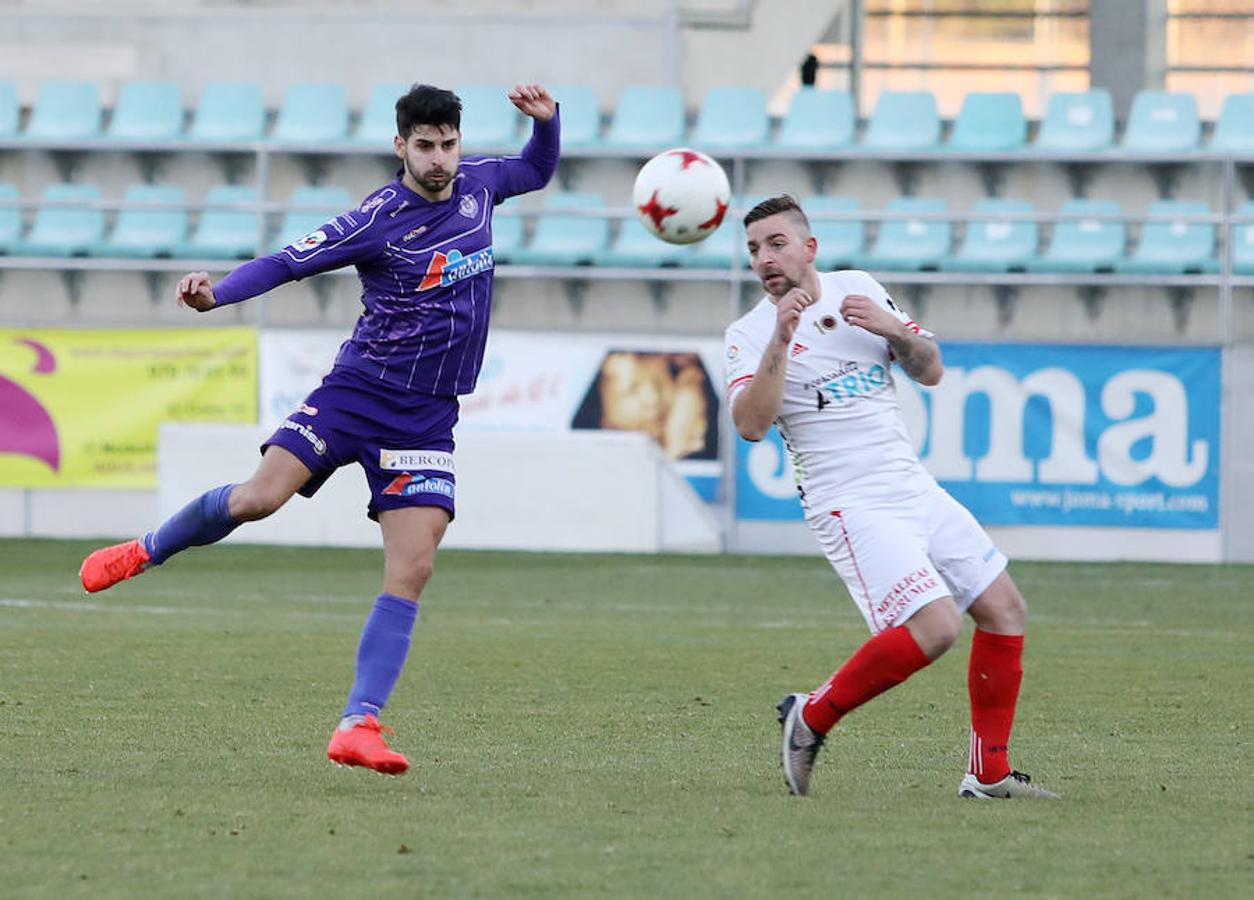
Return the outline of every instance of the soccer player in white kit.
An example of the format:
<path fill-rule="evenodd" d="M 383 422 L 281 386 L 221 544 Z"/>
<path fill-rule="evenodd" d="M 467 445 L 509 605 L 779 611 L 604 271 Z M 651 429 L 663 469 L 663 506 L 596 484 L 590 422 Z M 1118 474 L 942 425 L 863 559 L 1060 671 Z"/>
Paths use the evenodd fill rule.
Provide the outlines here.
<path fill-rule="evenodd" d="M 877 281 L 860 270 L 819 274 L 814 264 L 817 246 L 804 211 L 787 194 L 758 203 L 745 218 L 751 266 L 767 292 L 763 300 L 726 330 L 728 403 L 739 435 L 757 442 L 775 423 L 791 453 L 808 524 L 865 619 L 872 636 L 815 692 L 789 694 L 779 705 L 784 773 L 792 794 L 807 794 L 816 755 L 828 733 L 843 716 L 899 683 L 943 654 L 960 635 L 964 611 L 976 622 L 968 673 L 971 712 L 970 763 L 958 791 L 962 797 L 1058 799 L 1009 765 L 1008 746 L 1022 674 L 1021 658 L 1027 609 L 1006 569 L 1007 561 L 972 515 L 937 484 L 920 462 L 905 431 L 890 367 L 895 360 L 911 378 L 926 386 L 938 383 L 944 370 L 936 340 L 901 311 Z"/>

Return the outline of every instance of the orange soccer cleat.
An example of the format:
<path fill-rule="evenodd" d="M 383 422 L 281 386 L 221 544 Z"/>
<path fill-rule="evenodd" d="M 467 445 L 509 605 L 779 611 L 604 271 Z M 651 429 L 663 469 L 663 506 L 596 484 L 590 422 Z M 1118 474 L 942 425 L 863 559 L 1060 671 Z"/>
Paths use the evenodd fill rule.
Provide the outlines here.
<path fill-rule="evenodd" d="M 86 591 L 90 593 L 101 591 L 143 572 L 147 567 L 151 557 L 140 540 L 132 540 L 93 551 L 84 561 L 80 569 L 80 579 Z"/>
<path fill-rule="evenodd" d="M 389 748 L 383 736 L 383 732 L 395 734 L 391 729 L 381 725 L 375 716 L 367 715 L 346 729 L 341 727 L 336 729 L 327 750 L 327 757 L 337 764 L 351 766 L 363 766 L 384 774 L 399 775 L 405 772 L 410 765 L 404 755 Z"/>

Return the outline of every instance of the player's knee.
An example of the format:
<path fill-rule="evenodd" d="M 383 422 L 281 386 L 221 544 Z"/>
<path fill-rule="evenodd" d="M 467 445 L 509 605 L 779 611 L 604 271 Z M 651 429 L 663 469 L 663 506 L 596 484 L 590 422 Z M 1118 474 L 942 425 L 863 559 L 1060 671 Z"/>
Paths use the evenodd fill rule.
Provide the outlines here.
<path fill-rule="evenodd" d="M 265 486 L 249 482 L 237 486 L 232 492 L 229 499 L 229 508 L 231 516 L 238 521 L 255 521 L 269 516 L 279 509 L 288 499 L 282 492 L 269 489 Z"/>
<path fill-rule="evenodd" d="M 391 568 L 390 580 L 399 586 L 399 591 L 402 595 L 416 597 L 420 594 L 432 575 L 434 570 L 433 558 L 425 557 L 417 557 L 403 562 Z"/>
<path fill-rule="evenodd" d="M 945 597 L 928 604 L 916 613 L 905 623 L 920 648 L 928 658 L 934 660 L 941 656 L 955 643 L 961 632 L 962 626 L 961 614 L 951 598 Z"/>
<path fill-rule="evenodd" d="M 998 633 L 1007 634 L 1022 633 L 1026 627 L 1027 615 L 1026 602 L 1014 583 L 1008 575 L 1002 575 L 978 598 L 971 608 L 971 614 L 978 627 Z"/>

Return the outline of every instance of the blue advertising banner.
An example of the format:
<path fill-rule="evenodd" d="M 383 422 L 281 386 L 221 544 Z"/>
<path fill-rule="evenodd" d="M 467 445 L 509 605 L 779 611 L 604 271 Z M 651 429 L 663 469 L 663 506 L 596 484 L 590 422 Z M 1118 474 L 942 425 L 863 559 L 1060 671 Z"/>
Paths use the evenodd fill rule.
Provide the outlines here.
<path fill-rule="evenodd" d="M 907 426 L 925 465 L 948 491 L 987 525 L 1051 525 L 1202 529 L 1218 528 L 1221 351 L 1217 348 L 1181 348 L 1012 344 L 944 343 L 945 376 L 936 388 L 922 388 L 899 371 L 894 374 Z M 791 463 L 775 429 L 757 445 L 738 440 L 736 451 L 736 517 L 746 520 L 793 520 L 802 518 Z"/>

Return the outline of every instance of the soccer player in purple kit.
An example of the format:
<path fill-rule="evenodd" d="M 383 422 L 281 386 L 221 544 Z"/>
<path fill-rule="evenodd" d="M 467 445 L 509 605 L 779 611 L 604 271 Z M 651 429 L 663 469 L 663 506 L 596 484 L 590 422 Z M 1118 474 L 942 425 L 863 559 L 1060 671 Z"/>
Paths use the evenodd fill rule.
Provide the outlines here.
<path fill-rule="evenodd" d="M 311 497 L 337 468 L 356 462 L 364 468 L 371 492 L 367 515 L 379 522 L 384 546 L 384 583 L 360 636 L 353 687 L 326 754 L 335 762 L 398 775 L 409 767 L 405 756 L 387 747 L 378 718 L 405 663 L 422 590 L 431 575 L 436 550 L 454 513 L 453 429 L 458 417 L 458 396 L 473 391 L 483 358 L 493 289 L 492 212 L 507 197 L 544 188 L 557 168 L 560 141 L 557 103 L 541 85 L 518 85 L 508 95 L 514 106 L 533 120 L 532 137 L 518 156 L 461 158 L 460 99 L 450 91 L 418 84 L 398 100 L 395 151 L 402 164 L 396 179 L 369 195 L 358 208 L 345 212 L 278 253 L 243 264 L 213 286 L 206 272 L 189 273 L 178 284 L 179 301 L 200 312 L 258 296 L 284 283 L 349 265 L 356 265 L 362 284 L 363 312 L 326 378 L 262 446 L 262 460 L 250 480 L 209 490 L 144 537 L 95 551 L 85 559 L 79 574 L 86 591 L 100 591 L 158 565 L 185 548 L 219 542 L 242 523 L 272 515 L 296 493 Z"/>

